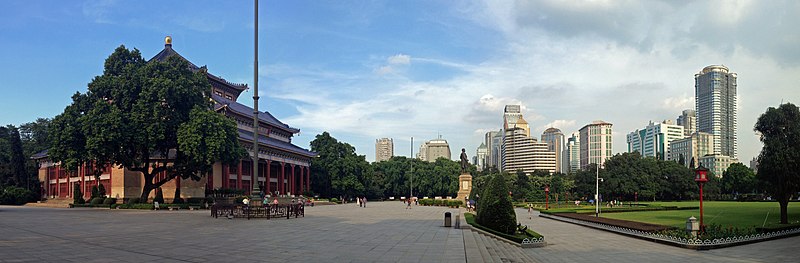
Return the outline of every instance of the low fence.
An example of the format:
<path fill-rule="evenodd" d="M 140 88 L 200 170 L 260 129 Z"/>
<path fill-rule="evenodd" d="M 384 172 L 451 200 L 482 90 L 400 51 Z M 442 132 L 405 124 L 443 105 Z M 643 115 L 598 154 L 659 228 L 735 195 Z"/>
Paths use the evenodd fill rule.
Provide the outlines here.
<path fill-rule="evenodd" d="M 690 239 L 636 230 L 615 226 L 599 223 L 585 221 L 569 218 L 553 215 L 541 214 L 538 216 L 542 217 L 603 230 L 617 233 L 638 238 L 679 247 L 701 250 L 706 250 L 747 244 L 765 241 L 785 237 L 800 235 L 800 228 L 763 233 L 751 235 L 723 238 L 701 240 L 696 238 Z"/>

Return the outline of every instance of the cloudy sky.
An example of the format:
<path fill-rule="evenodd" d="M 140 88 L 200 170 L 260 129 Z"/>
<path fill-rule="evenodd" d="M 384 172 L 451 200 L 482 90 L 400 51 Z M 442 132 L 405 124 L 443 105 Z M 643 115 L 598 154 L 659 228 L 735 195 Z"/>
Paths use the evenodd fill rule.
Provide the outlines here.
<path fill-rule="evenodd" d="M 410 155 L 410 138 L 414 136 L 414 153 L 423 141 L 441 136 L 449 141 L 453 152 L 465 147 L 472 156 L 486 131 L 500 129 L 504 104 L 520 104 L 536 135 L 552 125 L 569 134 L 596 119 L 614 123 L 614 153 L 626 150 L 625 134 L 656 120 L 675 119 L 683 109 L 694 109 L 694 74 L 710 64 L 723 64 L 738 74 L 738 129 L 739 157 L 746 163 L 762 148 L 753 130 L 757 117 L 769 107 L 785 102 L 800 103 L 800 1 L 337 1 L 260 1 L 260 106 L 302 132 L 293 142 L 304 147 L 323 130 L 353 145 L 372 162 L 375 138 L 394 137 L 396 155 Z M 119 45 L 139 49 L 148 60 L 163 48 L 163 36 L 172 35 L 175 49 L 195 64 L 208 66 L 210 72 L 237 83 L 253 83 L 253 6 L 247 1 L 15 1 L 5 3 L 0 13 L 0 124 L 19 124 L 59 114 L 77 91 L 84 92 L 92 77 L 101 74 L 104 59 Z M 239 101 L 252 106 L 252 89 L 242 95 Z"/>

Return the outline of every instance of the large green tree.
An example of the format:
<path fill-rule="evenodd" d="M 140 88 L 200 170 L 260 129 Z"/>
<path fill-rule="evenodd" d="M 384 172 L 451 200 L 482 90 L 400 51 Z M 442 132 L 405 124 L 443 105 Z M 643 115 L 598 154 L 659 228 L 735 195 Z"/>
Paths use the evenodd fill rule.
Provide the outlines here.
<path fill-rule="evenodd" d="M 760 133 L 760 139 L 763 144 L 762 150 L 758 157 L 759 167 L 757 173 L 758 180 L 764 183 L 766 190 L 779 202 L 781 214 L 781 224 L 788 224 L 787 206 L 790 198 L 800 190 L 800 111 L 796 105 L 789 103 L 782 104 L 777 108 L 769 107 L 766 112 L 759 117 L 755 126 L 754 130 Z"/>
<path fill-rule="evenodd" d="M 0 187 L 5 186 L 11 186 L 26 187 L 26 174 L 25 163 L 26 159 L 23 153 L 23 149 L 19 131 L 14 125 L 9 125 L 5 127 L 0 126 Z"/>
<path fill-rule="evenodd" d="M 722 192 L 736 196 L 740 194 L 752 193 L 756 191 L 757 187 L 757 180 L 753 171 L 741 163 L 732 163 L 723 174 L 721 181 Z"/>
<path fill-rule="evenodd" d="M 311 169 L 312 177 L 312 188 L 314 192 L 326 197 L 335 197 L 340 196 L 349 197 L 365 195 L 374 197 L 375 193 L 369 192 L 375 184 L 373 178 L 374 174 L 371 166 L 365 159 L 364 155 L 357 155 L 354 147 L 349 144 L 339 141 L 333 137 L 326 131 L 321 134 L 317 135 L 311 143 L 311 150 L 318 153 L 319 157 L 312 160 Z"/>
<path fill-rule="evenodd" d="M 207 80 L 204 69 L 193 71 L 185 60 L 175 55 L 163 61 L 145 61 L 138 50 L 129 50 L 121 45 L 105 61 L 103 74 L 94 78 L 89 84 L 86 94 L 75 93 L 73 103 L 65 108 L 64 112 L 54 118 L 48 130 L 51 144 L 49 154 L 54 161 L 59 161 L 68 169 L 73 171 L 83 164 L 88 164 L 95 176 L 99 176 L 105 164 L 118 165 L 143 174 L 142 200 L 146 200 L 152 190 L 177 177 L 198 180 L 210 171 L 211 165 L 217 160 L 227 161 L 238 160 L 244 152 L 238 142 L 236 127 L 232 120 L 220 116 L 212 117 L 210 101 L 211 87 Z M 156 180 L 156 175 L 165 171 L 165 177 Z"/>

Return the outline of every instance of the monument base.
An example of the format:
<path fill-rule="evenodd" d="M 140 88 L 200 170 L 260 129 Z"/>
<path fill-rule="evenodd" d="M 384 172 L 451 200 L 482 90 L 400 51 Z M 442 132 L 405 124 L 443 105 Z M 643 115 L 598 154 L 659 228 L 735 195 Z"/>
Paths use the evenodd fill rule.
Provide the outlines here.
<path fill-rule="evenodd" d="M 472 176 L 468 173 L 462 173 L 459 177 L 459 190 L 457 193 L 457 200 L 463 201 L 465 206 L 466 205 L 466 201 L 469 200 L 470 196 L 469 195 L 472 189 Z"/>

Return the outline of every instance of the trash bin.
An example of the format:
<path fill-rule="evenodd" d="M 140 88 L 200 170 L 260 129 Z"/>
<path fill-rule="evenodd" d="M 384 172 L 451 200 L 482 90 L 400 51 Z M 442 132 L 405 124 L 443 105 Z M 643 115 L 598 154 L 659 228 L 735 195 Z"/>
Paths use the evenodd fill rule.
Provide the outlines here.
<path fill-rule="evenodd" d="M 451 213 L 449 212 L 445 212 L 444 219 L 444 226 L 447 227 L 451 227 Z"/>

